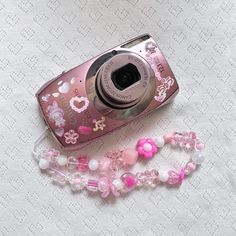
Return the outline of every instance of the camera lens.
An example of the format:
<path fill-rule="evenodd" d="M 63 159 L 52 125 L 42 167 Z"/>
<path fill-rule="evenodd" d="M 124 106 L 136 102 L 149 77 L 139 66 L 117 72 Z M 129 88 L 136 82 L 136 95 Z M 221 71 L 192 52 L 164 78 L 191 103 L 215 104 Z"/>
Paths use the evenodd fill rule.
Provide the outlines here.
<path fill-rule="evenodd" d="M 135 83 L 140 80 L 140 75 L 137 69 L 137 67 L 130 63 L 126 65 L 113 72 L 111 76 L 112 81 L 117 89 L 121 90 L 121 91 L 129 87 Z"/>
<path fill-rule="evenodd" d="M 146 60 L 137 54 L 130 52 L 126 52 L 124 53 L 118 53 L 104 63 L 98 71 L 96 75 L 96 91 L 101 101 L 105 104 L 114 108 L 125 109 L 135 106 L 140 100 L 142 100 L 146 93 L 148 93 L 150 86 L 150 81 L 152 78 L 152 71 L 149 65 Z"/>

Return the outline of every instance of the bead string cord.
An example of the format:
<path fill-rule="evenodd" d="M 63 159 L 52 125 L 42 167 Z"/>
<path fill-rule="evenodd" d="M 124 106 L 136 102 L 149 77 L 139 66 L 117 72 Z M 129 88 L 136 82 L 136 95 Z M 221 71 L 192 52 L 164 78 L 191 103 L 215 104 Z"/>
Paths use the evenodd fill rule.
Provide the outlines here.
<path fill-rule="evenodd" d="M 186 176 L 190 175 L 204 160 L 202 153 L 205 145 L 197 137 L 194 131 L 188 132 L 175 132 L 170 135 L 166 135 L 158 137 L 155 140 L 151 138 L 145 138 L 138 140 L 137 144 L 135 149 L 129 148 L 123 150 L 111 151 L 107 152 L 100 160 L 93 159 L 87 156 L 87 155 L 69 156 L 62 155 L 58 150 L 52 149 L 47 149 L 40 152 L 36 152 L 36 146 L 42 141 L 42 135 L 36 143 L 33 152 L 34 156 L 38 162 L 39 166 L 42 171 L 47 173 L 51 176 L 52 180 L 62 185 L 69 184 L 73 192 L 74 191 L 79 191 L 83 189 L 94 192 L 100 192 L 101 197 L 105 198 L 110 194 L 111 194 L 117 197 L 121 194 L 132 190 L 139 187 L 146 186 L 155 187 L 161 183 L 165 183 L 171 186 L 181 185 Z M 120 175 L 119 172 L 135 165 L 138 159 L 139 158 L 150 159 L 157 154 L 160 149 L 167 144 L 169 144 L 174 147 L 178 147 L 192 153 L 190 160 L 185 165 L 181 167 L 179 171 L 173 168 L 167 171 L 160 169 L 153 169 L 135 173 L 128 171 Z M 89 172 L 97 175 L 97 177 L 86 177 L 84 173 Z"/>

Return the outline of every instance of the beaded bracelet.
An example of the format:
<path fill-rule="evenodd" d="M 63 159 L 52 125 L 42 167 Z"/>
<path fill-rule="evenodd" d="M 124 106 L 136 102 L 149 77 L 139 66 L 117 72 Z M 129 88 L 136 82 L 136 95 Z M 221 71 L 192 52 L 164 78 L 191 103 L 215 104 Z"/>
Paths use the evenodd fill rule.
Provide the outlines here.
<path fill-rule="evenodd" d="M 129 148 L 122 150 L 107 152 L 100 160 L 92 159 L 85 155 L 80 155 L 76 157 L 72 156 L 67 157 L 60 154 L 59 150 L 51 149 L 44 150 L 39 153 L 34 153 L 41 170 L 46 172 L 51 176 L 52 180 L 62 185 L 69 184 L 73 192 L 85 189 L 94 192 L 101 192 L 101 197 L 106 198 L 111 192 L 115 197 L 120 196 L 120 194 L 134 189 L 137 187 L 146 186 L 155 187 L 162 182 L 172 186 L 181 184 L 185 177 L 189 175 L 204 161 L 204 157 L 201 152 L 204 148 L 204 144 L 198 139 L 193 131 L 188 132 L 175 132 L 170 135 L 166 135 L 162 137 L 157 137 L 155 140 L 150 138 L 144 138 L 137 141 L 136 149 Z M 136 173 L 126 172 L 119 176 L 119 171 L 135 165 L 139 156 L 145 159 L 151 159 L 165 144 L 169 144 L 174 147 L 178 147 L 188 151 L 186 152 L 192 151 L 191 159 L 178 171 L 171 169 L 167 171 L 154 169 Z M 96 173 L 98 178 L 86 177 L 85 173 L 90 171 Z"/>

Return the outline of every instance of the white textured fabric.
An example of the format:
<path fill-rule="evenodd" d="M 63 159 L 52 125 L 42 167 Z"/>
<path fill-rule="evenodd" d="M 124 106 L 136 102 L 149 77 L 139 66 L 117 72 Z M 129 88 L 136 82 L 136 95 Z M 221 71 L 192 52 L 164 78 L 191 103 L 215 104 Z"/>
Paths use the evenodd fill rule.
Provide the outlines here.
<path fill-rule="evenodd" d="M 38 235 L 151 235 L 236 235 L 236 160 L 235 143 L 236 137 L 235 106 L 236 86 L 235 82 L 236 54 L 235 40 L 236 36 L 236 5 L 234 0 L 148 0 L 66 0 L 0 0 L 0 170 L 0 234 L 5 236 Z M 44 124 L 39 114 L 38 106 L 34 94 L 46 81 L 60 73 L 77 65 L 103 51 L 128 39 L 146 32 L 152 34 L 167 58 L 178 80 L 180 92 L 173 103 L 146 117 L 142 118 L 86 147 L 82 152 L 87 152 L 93 156 L 102 153 L 110 147 L 122 147 L 134 145 L 137 139 L 143 135 L 163 134 L 176 130 L 196 130 L 199 136 L 206 142 L 205 163 L 192 177 L 187 179 L 179 189 L 162 187 L 151 190 L 134 191 L 126 197 L 107 201 L 97 196 L 88 196 L 87 192 L 73 194 L 67 189 L 52 185 L 48 177 L 40 173 L 37 164 L 32 158 L 31 151 L 34 141 L 44 129 Z M 165 147 L 160 154 L 147 165 L 150 167 L 159 166 L 161 162 L 170 162 L 177 158 L 181 159 L 181 154 Z M 56 145 L 49 139 L 44 142 L 45 146 Z"/>

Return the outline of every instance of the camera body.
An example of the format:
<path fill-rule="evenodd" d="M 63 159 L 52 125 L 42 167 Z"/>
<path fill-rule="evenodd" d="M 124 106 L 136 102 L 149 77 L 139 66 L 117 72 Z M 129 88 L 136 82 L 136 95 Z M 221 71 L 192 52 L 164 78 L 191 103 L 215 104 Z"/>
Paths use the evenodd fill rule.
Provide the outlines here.
<path fill-rule="evenodd" d="M 36 94 L 41 110 L 43 117 L 51 132 L 65 150 L 76 150 L 88 144 L 97 138 L 118 128 L 138 117 L 147 114 L 156 109 L 170 102 L 178 92 L 178 84 L 166 60 L 155 42 L 150 35 L 145 34 L 131 40 L 111 49 L 68 71 L 61 74 L 44 85 Z"/>

